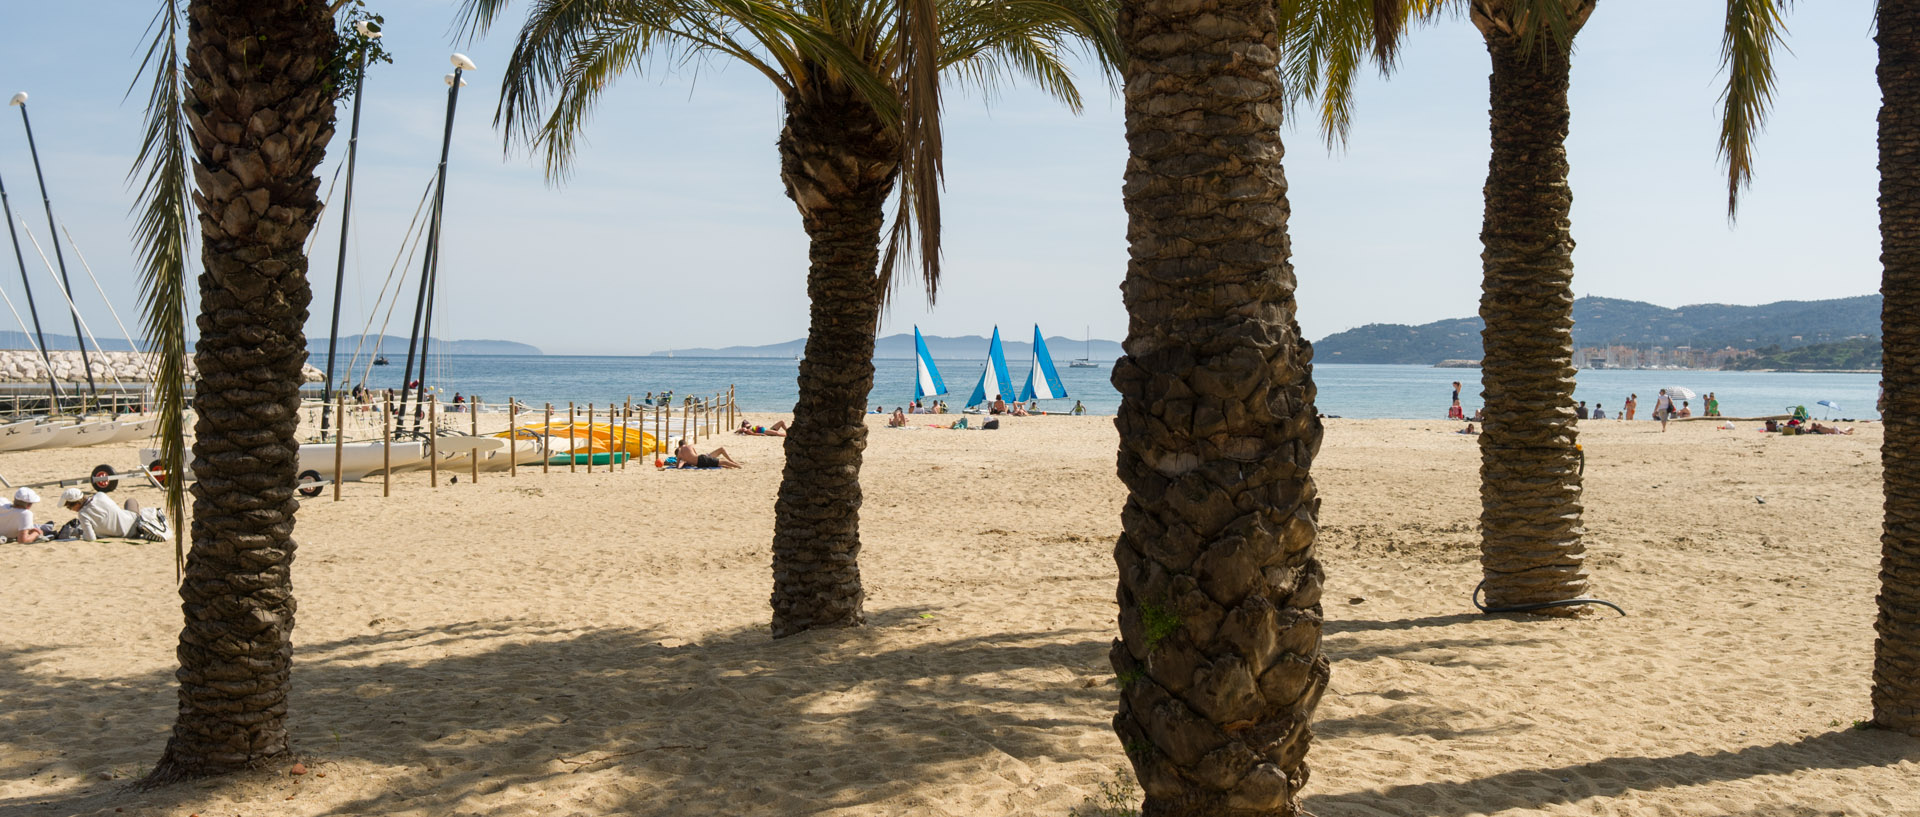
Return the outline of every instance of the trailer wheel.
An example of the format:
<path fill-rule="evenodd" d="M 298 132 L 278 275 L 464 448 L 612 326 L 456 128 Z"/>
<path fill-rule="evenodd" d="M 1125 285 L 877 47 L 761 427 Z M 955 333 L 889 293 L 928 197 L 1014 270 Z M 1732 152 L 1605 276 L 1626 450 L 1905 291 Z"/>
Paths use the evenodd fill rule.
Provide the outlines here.
<path fill-rule="evenodd" d="M 118 487 L 119 481 L 112 478 L 116 472 L 110 465 L 102 464 L 95 467 L 90 476 L 90 482 L 93 488 L 97 491 L 110 493 Z"/>
<path fill-rule="evenodd" d="M 307 485 L 311 483 L 319 483 L 322 477 L 317 470 L 307 470 L 299 474 L 297 478 L 297 485 Z M 324 489 L 323 485 L 313 484 L 309 487 L 297 487 L 298 493 L 305 497 L 312 498 L 320 496 Z"/>
<path fill-rule="evenodd" d="M 148 465 L 148 470 L 154 481 L 162 487 L 166 486 L 168 478 L 164 464 L 161 460 L 156 460 Z"/>

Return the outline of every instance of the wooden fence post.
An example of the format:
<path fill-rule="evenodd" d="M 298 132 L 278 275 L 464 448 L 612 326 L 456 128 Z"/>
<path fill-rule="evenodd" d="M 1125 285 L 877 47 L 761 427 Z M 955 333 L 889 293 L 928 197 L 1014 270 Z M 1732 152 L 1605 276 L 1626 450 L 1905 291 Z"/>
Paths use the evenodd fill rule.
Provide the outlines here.
<path fill-rule="evenodd" d="M 437 476 L 438 472 L 437 441 L 437 395 L 428 403 L 427 422 L 429 430 L 430 487 L 437 489 L 438 483 Z"/>
<path fill-rule="evenodd" d="M 335 430 L 335 460 L 333 492 L 333 498 L 335 502 L 341 501 L 341 486 L 343 467 L 344 421 L 345 393 L 336 393 Z"/>
<path fill-rule="evenodd" d="M 470 416 L 470 434 L 477 439 L 479 435 L 478 428 L 478 416 L 481 406 L 479 400 L 469 401 L 468 409 Z M 471 458 L 471 464 L 470 480 L 477 484 L 479 456 L 479 451 L 476 447 Z"/>

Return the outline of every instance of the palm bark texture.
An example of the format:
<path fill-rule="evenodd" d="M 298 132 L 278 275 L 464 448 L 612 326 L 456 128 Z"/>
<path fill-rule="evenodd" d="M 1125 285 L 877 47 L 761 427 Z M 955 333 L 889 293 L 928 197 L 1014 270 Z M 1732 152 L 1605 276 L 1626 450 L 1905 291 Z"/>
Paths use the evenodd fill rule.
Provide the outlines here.
<path fill-rule="evenodd" d="M 1879 154 L 1883 284 L 1884 402 L 1885 436 L 1882 449 L 1885 491 L 1881 573 L 1871 697 L 1874 724 L 1920 737 L 1920 3 L 1915 0 L 1881 0 L 1876 37 L 1879 48 L 1878 79 L 1884 99 L 1879 116 Z"/>
<path fill-rule="evenodd" d="M 305 0 L 195 0 L 188 7 L 186 99 L 203 245 L 195 407 L 191 539 L 180 593 L 186 621 L 178 650 L 179 712 L 170 740 L 151 779 L 160 782 L 227 772 L 268 762 L 289 752 L 286 722 L 295 610 L 290 573 L 294 552 L 297 392 L 307 348 L 302 330 L 311 296 L 302 246 L 319 210 L 317 168 L 334 128 L 334 95 L 325 70 L 338 45 L 327 6 Z"/>
<path fill-rule="evenodd" d="M 1124 188 L 1131 256 L 1122 291 L 1130 316 L 1128 340 L 1111 378 L 1120 393 L 1118 472 L 1128 491 L 1117 550 L 1120 635 L 1109 655 L 1123 691 L 1114 724 L 1145 793 L 1144 815 L 1292 815 L 1308 775 L 1309 722 L 1330 674 L 1321 650 L 1323 575 L 1314 554 L 1318 500 L 1309 469 L 1321 439 L 1308 345 L 1297 328 L 1280 123 L 1282 104 L 1274 4 L 1268 0 L 1127 0 L 1121 10 L 1128 159 Z"/>
<path fill-rule="evenodd" d="M 1516 14 L 1497 0 L 1475 0 L 1470 17 L 1483 34 L 1491 59 L 1491 156 L 1484 194 L 1482 318 L 1484 322 L 1482 376 L 1485 419 L 1481 436 L 1482 564 L 1488 608 L 1500 608 L 1579 598 L 1586 593 L 1579 452 L 1572 395 L 1576 371 L 1572 364 L 1573 241 L 1570 231 L 1571 194 L 1565 145 L 1569 121 L 1568 91 L 1571 38 L 1593 9 L 1589 1 L 1570 16 L 1567 41 L 1520 29 L 1534 18 Z M 1570 615 L 1575 608 L 1542 611 Z"/>
<path fill-rule="evenodd" d="M 885 203 L 898 170 L 899 137 L 881 123 L 870 107 L 843 87 L 827 86 L 789 104 L 786 124 L 779 141 L 782 181 L 801 214 L 810 243 L 807 287 L 810 303 L 810 327 L 798 378 L 802 385 L 784 445 L 785 465 L 776 501 L 773 552 L 772 632 L 777 638 L 816 627 L 862 624 L 864 594 L 859 571 L 859 511 L 863 496 L 858 477 L 868 436 L 864 407 L 873 382 L 872 348 L 885 290 L 877 272 Z"/>

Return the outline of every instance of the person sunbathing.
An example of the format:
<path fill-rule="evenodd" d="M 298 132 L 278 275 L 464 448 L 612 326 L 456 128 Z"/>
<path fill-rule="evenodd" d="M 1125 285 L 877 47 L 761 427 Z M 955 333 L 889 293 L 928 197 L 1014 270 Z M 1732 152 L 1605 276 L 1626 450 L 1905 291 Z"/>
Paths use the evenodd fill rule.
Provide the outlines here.
<path fill-rule="evenodd" d="M 1468 423 L 1464 428 L 1455 432 L 1456 434 L 1472 435 L 1476 435 L 1479 433 L 1473 423 Z"/>
<path fill-rule="evenodd" d="M 1011 416 L 1022 417 L 1031 415 L 1025 405 L 1015 402 L 1011 407 L 1008 412 Z"/>
<path fill-rule="evenodd" d="M 674 467 L 680 468 L 711 469 L 717 468 L 734 469 L 742 468 L 742 464 L 732 458 L 724 448 L 716 448 L 706 454 L 701 454 L 682 438 L 676 451 L 675 456 L 677 461 Z"/>
<path fill-rule="evenodd" d="M 990 414 L 995 415 L 1005 414 L 1009 410 L 1007 405 L 1000 395 L 996 394 L 990 406 Z"/>
<path fill-rule="evenodd" d="M 773 426 L 754 426 L 747 421 L 743 420 L 740 427 L 734 433 L 749 436 L 762 436 L 785 437 L 784 430 L 788 427 L 786 421 L 777 421 Z"/>
<path fill-rule="evenodd" d="M 897 407 L 889 419 L 887 425 L 891 428 L 903 428 L 907 426 L 907 421 L 905 413 L 901 408 Z"/>
<path fill-rule="evenodd" d="M 1813 422 L 1810 426 L 1810 433 L 1821 434 L 1849 435 L 1853 433 L 1853 429 L 1841 429 L 1835 426 L 1824 425 L 1818 422 Z"/>

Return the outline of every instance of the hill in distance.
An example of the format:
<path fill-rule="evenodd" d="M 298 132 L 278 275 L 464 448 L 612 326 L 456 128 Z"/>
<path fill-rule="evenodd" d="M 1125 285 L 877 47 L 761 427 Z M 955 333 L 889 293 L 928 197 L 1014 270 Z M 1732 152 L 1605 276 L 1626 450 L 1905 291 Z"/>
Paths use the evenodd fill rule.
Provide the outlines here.
<path fill-rule="evenodd" d="M 1778 347 L 1783 350 L 1856 338 L 1878 338 L 1880 331 L 1881 295 L 1876 294 L 1824 301 L 1786 301 L 1756 306 L 1705 304 L 1668 308 L 1643 302 L 1590 296 L 1575 300 L 1573 336 L 1576 348 L 1618 345 L 1673 348 L 1683 346 L 1699 349 Z M 1316 342 L 1315 362 L 1433 365 L 1444 360 L 1477 360 L 1482 358 L 1480 317 L 1441 320 L 1423 325 L 1373 324 L 1330 335 Z"/>
<path fill-rule="evenodd" d="M 797 339 L 781 343 L 759 346 L 677 349 L 669 353 L 676 356 L 697 357 L 792 358 L 804 352 L 805 339 Z M 985 360 L 990 342 L 990 337 L 969 335 L 954 337 L 923 335 L 930 353 L 937 359 Z M 913 334 L 899 333 L 876 339 L 874 355 L 876 359 L 911 359 L 915 355 Z M 1055 336 L 1045 338 L 1049 354 L 1058 362 L 1089 356 L 1087 340 Z M 1011 340 L 1003 330 L 1002 347 L 1009 362 L 1029 360 L 1032 355 L 1031 342 Z M 1114 341 L 1095 339 L 1091 342 L 1091 359 L 1109 362 L 1121 356 L 1121 345 Z M 670 352 L 654 352 L 653 356 L 664 356 Z"/>

